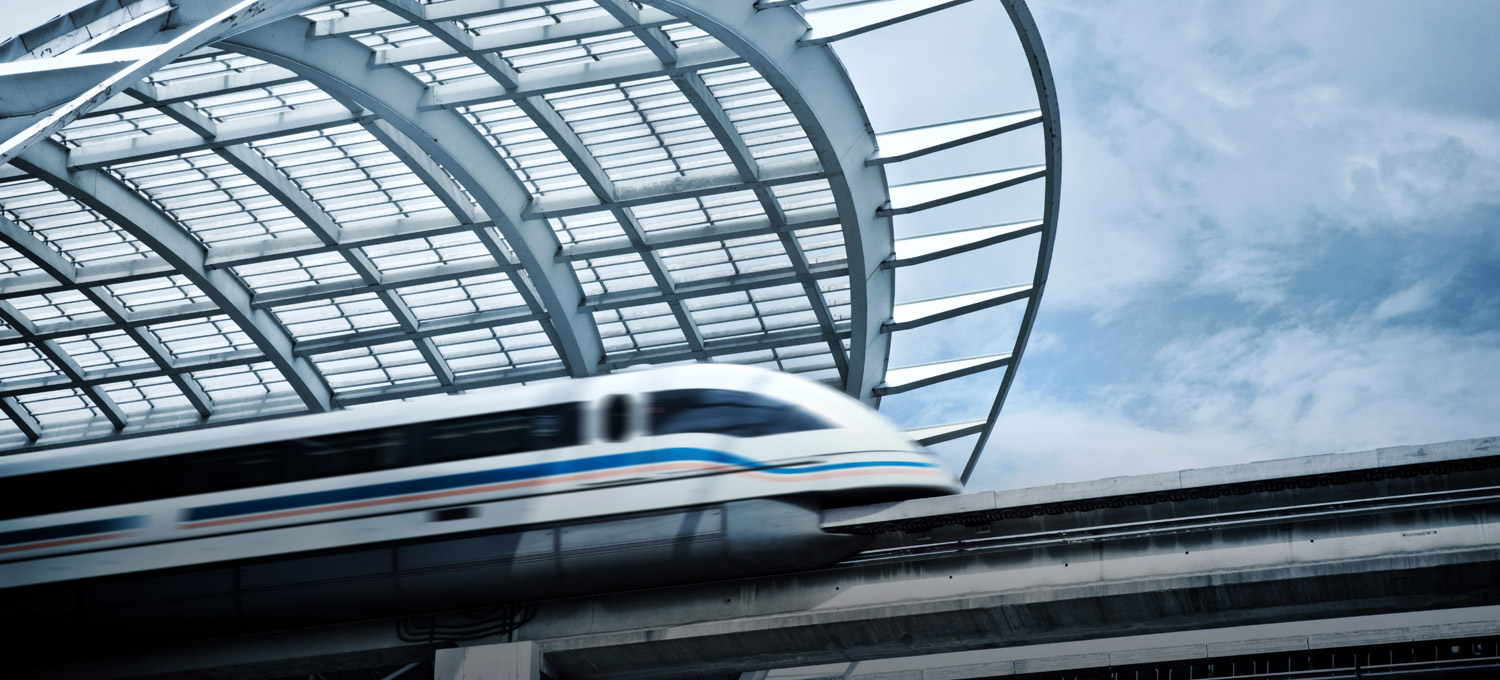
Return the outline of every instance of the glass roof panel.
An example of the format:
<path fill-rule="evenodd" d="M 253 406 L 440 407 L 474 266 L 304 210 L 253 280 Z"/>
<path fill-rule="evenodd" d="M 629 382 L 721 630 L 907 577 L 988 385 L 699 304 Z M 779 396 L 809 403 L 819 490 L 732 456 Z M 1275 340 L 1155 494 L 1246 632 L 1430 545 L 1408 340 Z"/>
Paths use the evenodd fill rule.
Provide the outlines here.
<path fill-rule="evenodd" d="M 556 350 L 539 322 L 529 321 L 501 327 L 476 329 L 465 332 L 434 336 L 433 342 L 457 378 L 463 378 L 486 372 L 554 363 L 559 360 Z"/>
<path fill-rule="evenodd" d="M 142 416 L 151 410 L 170 411 L 190 411 L 193 407 L 170 377 L 159 376 L 102 385 L 101 389 L 110 397 L 127 416 Z"/>
<path fill-rule="evenodd" d="M 363 293 L 333 299 L 316 301 L 276 308 L 272 312 L 295 340 L 309 340 L 325 336 L 397 326 L 397 321 L 383 301 L 375 293 Z"/>
<path fill-rule="evenodd" d="M 49 322 L 72 321 L 85 321 L 100 323 L 107 319 L 106 314 L 77 290 L 63 290 L 48 293 L 8 298 L 7 301 L 25 318 L 36 324 Z"/>
<path fill-rule="evenodd" d="M 83 422 L 102 417 L 94 403 L 78 387 L 65 389 L 21 394 L 15 396 L 17 403 L 44 428 L 61 426 Z"/>
<path fill-rule="evenodd" d="M 32 344 L 8 342 L 0 346 L 0 380 L 10 384 L 54 376 L 61 376 L 62 372 L 55 366 L 39 348 Z"/>
<path fill-rule="evenodd" d="M 259 362 L 250 364 L 224 367 L 192 372 L 190 376 L 215 403 L 253 400 L 279 396 L 289 396 L 293 392 L 291 386 L 274 366 L 268 362 Z"/>
<path fill-rule="evenodd" d="M 57 346 L 76 364 L 81 368 L 86 377 L 99 372 L 107 374 L 113 369 L 145 367 L 148 371 L 154 365 L 143 349 L 123 331 L 113 330 L 57 339 Z"/>
<path fill-rule="evenodd" d="M 511 309 L 522 315 L 529 310 L 510 277 L 503 274 L 491 274 L 438 282 L 399 289 L 398 293 L 419 324 L 495 310 Z"/>
<path fill-rule="evenodd" d="M 109 294 L 128 312 L 141 313 L 151 310 L 179 308 L 191 304 L 201 304 L 209 302 L 205 293 L 181 275 L 169 276 L 127 281 L 104 286 L 105 291 Z"/>
<path fill-rule="evenodd" d="M 802 123 L 819 107 L 796 91 L 783 98 L 764 76 L 705 31 L 638 2 L 639 27 L 624 23 L 592 0 L 525 3 L 424 2 L 393 12 L 378 3 L 344 0 L 303 12 L 320 47 L 375 53 L 353 61 L 383 77 L 416 78 L 434 96 L 381 109 L 416 117 L 456 116 L 481 134 L 530 196 L 510 196 L 507 178 L 480 177 L 462 186 L 442 160 L 491 151 L 446 149 L 429 157 L 428 141 L 387 149 L 390 122 L 344 106 L 359 78 L 330 80 L 331 93 L 283 68 L 210 43 L 152 73 L 138 91 L 118 95 L 66 125 L 52 137 L 74 153 L 69 164 L 110 173 L 203 246 L 206 270 L 172 272 L 171 263 L 197 260 L 197 251 L 153 254 L 123 229 L 16 167 L 0 170 L 0 213 L 81 269 L 88 295 L 51 278 L 11 244 L 0 243 L 0 281 L 17 282 L 2 298 L 24 322 L 21 329 L 0 328 L 0 373 L 49 424 L 68 422 L 72 438 L 107 436 L 111 427 L 98 405 L 113 400 L 134 427 L 185 427 L 199 408 L 151 358 L 159 343 L 169 363 L 204 385 L 217 421 L 317 404 L 319 391 L 332 388 L 334 407 L 700 357 L 700 339 L 714 360 L 754 363 L 838 382 L 830 344 L 848 346 L 854 314 L 845 229 L 890 227 L 882 218 L 840 216 L 852 168 L 824 168 Z M 601 364 L 565 365 L 555 344 L 578 332 L 585 348 L 596 328 L 606 353 Z M 527 299 L 572 301 L 581 289 L 588 322 L 556 326 Z M 642 40 L 647 30 L 661 33 L 680 51 L 678 62 L 664 65 Z M 529 235 L 520 258 L 496 228 L 534 230 L 542 218 L 551 227 Z M 314 375 L 281 375 L 268 356 L 280 362 L 309 359 Z M 232 319 L 263 313 L 272 318 L 250 337 Z M 522 93 L 494 80 L 496 69 L 520 72 Z M 551 257 L 568 264 L 545 274 L 519 267 Z M 759 167 L 760 181 L 741 182 L 746 150 Z M 434 32 L 401 17 L 407 11 L 427 14 Z M 87 383 L 68 385 L 72 361 L 88 374 Z M 119 306 L 108 314 L 89 300 L 100 294 Z M 40 346 L 25 337 L 33 325 L 51 341 Z M 841 129 L 868 131 L 860 112 Z M 725 149 L 722 120 L 740 143 Z M 71 365 L 52 366 L 51 353 L 66 355 Z M 886 192 L 882 176 L 863 191 Z M 474 197 L 502 213 L 485 216 Z M 709 69 L 693 62 L 711 54 Z"/>
<path fill-rule="evenodd" d="M 258 346 L 224 314 L 200 318 L 171 321 L 149 325 L 145 328 L 164 348 L 174 361 L 184 363 L 194 363 L 212 358 L 233 355 L 259 355 Z"/>
<path fill-rule="evenodd" d="M 241 245 L 272 238 L 312 238 L 312 232 L 284 205 L 253 179 L 212 151 L 196 151 L 164 158 L 114 166 L 110 171 L 145 197 L 153 201 L 200 242 L 210 248 L 223 245 Z"/>
<path fill-rule="evenodd" d="M 70 262 L 81 267 L 119 261 L 145 259 L 149 254 L 149 249 L 137 239 L 91 209 L 40 180 L 34 179 L 0 184 L 0 215 L 20 226 L 60 253 Z"/>

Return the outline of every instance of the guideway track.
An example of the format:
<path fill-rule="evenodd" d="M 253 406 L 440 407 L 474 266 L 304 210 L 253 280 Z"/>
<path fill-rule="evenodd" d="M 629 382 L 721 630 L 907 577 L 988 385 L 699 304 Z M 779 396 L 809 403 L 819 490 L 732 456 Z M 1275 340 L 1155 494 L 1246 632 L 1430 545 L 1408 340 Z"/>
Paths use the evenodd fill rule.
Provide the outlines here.
<path fill-rule="evenodd" d="M 32 676 L 83 678 L 280 676 L 432 660 L 438 647 L 533 640 L 557 676 L 577 680 L 651 680 L 813 664 L 1210 628 L 1484 605 L 1500 600 L 1500 455 L 1494 438 L 999 492 L 979 493 L 825 512 L 825 530 L 876 529 L 872 548 L 852 561 L 811 571 L 540 602 L 532 618 L 508 635 L 425 644 L 402 639 L 397 618 L 128 651 L 95 659 L 79 656 L 38 669 Z M 434 616 L 428 625 L 443 626 L 465 620 L 458 613 Z"/>

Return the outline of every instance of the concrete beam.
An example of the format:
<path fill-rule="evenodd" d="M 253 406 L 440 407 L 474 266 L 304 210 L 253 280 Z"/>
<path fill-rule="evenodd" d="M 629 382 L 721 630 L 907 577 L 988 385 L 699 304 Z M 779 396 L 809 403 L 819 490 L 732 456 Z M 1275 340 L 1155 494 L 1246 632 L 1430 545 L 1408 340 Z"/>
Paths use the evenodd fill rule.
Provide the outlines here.
<path fill-rule="evenodd" d="M 890 528 L 877 538 L 891 557 L 870 560 L 871 550 L 843 566 L 800 573 L 536 603 L 536 615 L 512 634 L 516 641 L 533 643 L 559 676 L 575 680 L 649 680 L 736 673 L 759 669 L 1015 647 L 1152 634 L 1491 604 L 1500 593 L 1500 548 L 1492 538 L 1500 528 L 1500 441 L 1488 439 L 1253 464 L 1010 492 L 1008 513 L 949 527 Z M 118 678 L 151 673 L 166 679 L 280 676 L 430 660 L 435 646 L 401 637 L 396 621 L 371 621 L 122 652 L 104 660 L 50 658 L 27 677 Z M 1159 498 L 1140 494 L 1147 489 L 1180 490 L 1227 482 L 1251 485 L 1274 479 L 1285 482 L 1264 493 L 1187 493 Z M 973 504 L 971 495 L 921 501 L 955 513 Z M 421 620 L 431 626 L 475 625 L 475 619 L 456 613 Z M 505 641 L 492 638 L 463 641 L 462 646 Z M 873 506 L 851 514 L 879 514 L 889 509 Z M 1097 498 L 1098 504 L 1078 504 L 1079 495 Z M 979 504 L 997 508 L 994 494 Z"/>

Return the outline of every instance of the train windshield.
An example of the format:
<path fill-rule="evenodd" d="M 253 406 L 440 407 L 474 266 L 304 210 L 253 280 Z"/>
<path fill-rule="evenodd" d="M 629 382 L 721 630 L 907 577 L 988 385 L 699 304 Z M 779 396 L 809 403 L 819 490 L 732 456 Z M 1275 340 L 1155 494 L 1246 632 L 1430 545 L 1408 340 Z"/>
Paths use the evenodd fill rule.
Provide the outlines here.
<path fill-rule="evenodd" d="M 791 405 L 752 393 L 718 389 L 684 389 L 655 392 L 648 410 L 651 434 L 658 435 L 689 433 L 709 433 L 740 437 L 755 437 L 832 428 L 831 424 Z"/>

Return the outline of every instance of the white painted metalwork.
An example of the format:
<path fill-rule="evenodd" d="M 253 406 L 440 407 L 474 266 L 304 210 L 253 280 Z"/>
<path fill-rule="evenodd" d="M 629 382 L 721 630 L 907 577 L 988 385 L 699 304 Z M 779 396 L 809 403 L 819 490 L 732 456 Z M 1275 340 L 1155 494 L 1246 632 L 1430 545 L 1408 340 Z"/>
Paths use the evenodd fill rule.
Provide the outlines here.
<path fill-rule="evenodd" d="M 1005 370 L 989 418 L 944 425 L 905 423 L 929 445 L 980 434 L 969 460 L 970 472 L 1008 390 L 1044 287 L 1056 217 L 1058 158 L 1056 105 L 1040 43 L 1021 0 L 1003 0 L 1033 69 L 1038 108 L 970 118 L 937 115 L 928 125 L 875 134 L 838 56 L 837 42 L 964 3 L 952 0 L 868 0 L 809 9 L 789 0 L 103 0 L 0 44 L 0 411 L 0 450 L 32 450 L 97 439 L 683 361 L 749 362 L 807 375 L 869 402 L 993 369 Z M 891 186 L 884 173 L 894 164 L 1041 125 L 1041 164 Z M 899 279 L 933 261 L 1038 236 L 1035 272 L 1000 272 L 955 295 L 903 303 Z M 1047 184 L 1034 220 L 896 239 L 893 219 L 1040 179 Z M 1025 303 L 1015 338 L 974 338 L 962 358 L 887 370 L 891 338 L 1003 305 Z"/>

